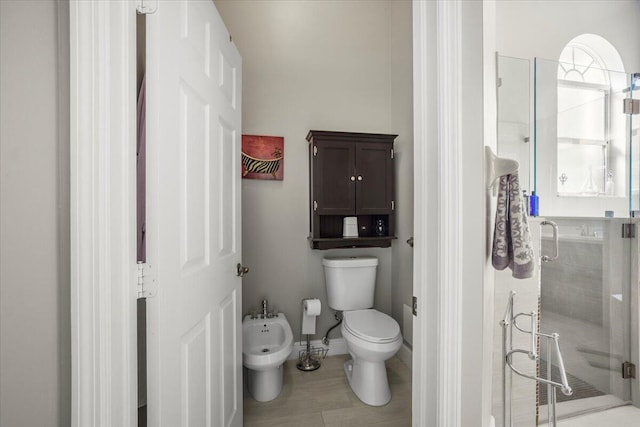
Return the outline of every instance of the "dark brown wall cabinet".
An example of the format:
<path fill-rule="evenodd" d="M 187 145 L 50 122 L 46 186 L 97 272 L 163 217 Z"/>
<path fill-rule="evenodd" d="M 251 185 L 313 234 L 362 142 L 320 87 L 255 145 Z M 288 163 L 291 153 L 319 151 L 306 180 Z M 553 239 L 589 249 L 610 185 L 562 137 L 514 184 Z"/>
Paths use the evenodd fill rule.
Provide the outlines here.
<path fill-rule="evenodd" d="M 312 249 L 323 249 L 353 247 L 389 247 L 394 236 L 394 211 L 395 207 L 394 194 L 393 145 L 396 135 L 321 131 L 311 130 L 306 137 L 309 143 L 310 181 L 310 241 Z M 359 237 L 343 238 L 343 219 L 350 216 L 357 216 Z M 381 236 L 376 230 L 378 222 L 382 221 L 384 231 Z"/>

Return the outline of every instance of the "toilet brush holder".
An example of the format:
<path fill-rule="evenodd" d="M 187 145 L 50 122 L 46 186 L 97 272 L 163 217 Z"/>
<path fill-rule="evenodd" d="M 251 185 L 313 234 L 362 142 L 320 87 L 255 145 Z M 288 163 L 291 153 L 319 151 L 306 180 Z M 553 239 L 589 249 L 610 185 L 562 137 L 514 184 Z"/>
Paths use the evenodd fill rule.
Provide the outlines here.
<path fill-rule="evenodd" d="M 310 335 L 306 335 L 307 338 L 306 349 L 300 350 L 298 360 L 297 369 L 304 371 L 312 371 L 316 370 L 321 367 L 321 362 L 326 356 L 328 350 L 324 348 L 311 347 L 310 342 Z"/>

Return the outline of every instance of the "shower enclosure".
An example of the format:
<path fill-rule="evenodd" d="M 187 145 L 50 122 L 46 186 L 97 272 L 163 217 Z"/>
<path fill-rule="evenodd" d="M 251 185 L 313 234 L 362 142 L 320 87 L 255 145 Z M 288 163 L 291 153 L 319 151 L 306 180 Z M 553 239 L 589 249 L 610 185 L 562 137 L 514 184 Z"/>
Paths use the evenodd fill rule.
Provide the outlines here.
<path fill-rule="evenodd" d="M 601 410 L 638 401 L 637 381 L 631 377 L 638 358 L 638 240 L 636 226 L 640 205 L 640 145 L 638 137 L 638 102 L 634 100 L 637 76 L 605 69 L 588 48 L 572 47 L 565 50 L 558 61 L 537 58 L 528 60 L 498 56 L 498 155 L 519 160 L 522 189 L 539 196 L 539 218 L 531 218 L 530 226 L 540 242 L 538 256 L 549 255 L 558 250 L 558 259 L 542 263 L 537 279 L 538 301 L 529 298 L 529 307 L 536 303 L 541 333 L 558 333 L 568 381 L 573 391 L 571 397 L 558 393 L 558 419 L 562 419 L 590 411 Z M 538 425 L 546 425 L 547 387 L 521 383 L 508 390 L 512 401 L 529 407 L 535 404 L 535 418 Z M 538 359 L 529 372 L 545 378 L 548 368 L 546 339 L 538 342 Z M 540 225 L 549 221 L 558 225 L 558 240 L 553 239 L 551 228 Z M 551 363 L 552 381 L 560 381 L 560 372 L 552 359 Z M 532 413 L 527 419 L 514 417 L 513 425 L 531 425 Z M 531 395 L 528 401 L 518 393 Z"/>

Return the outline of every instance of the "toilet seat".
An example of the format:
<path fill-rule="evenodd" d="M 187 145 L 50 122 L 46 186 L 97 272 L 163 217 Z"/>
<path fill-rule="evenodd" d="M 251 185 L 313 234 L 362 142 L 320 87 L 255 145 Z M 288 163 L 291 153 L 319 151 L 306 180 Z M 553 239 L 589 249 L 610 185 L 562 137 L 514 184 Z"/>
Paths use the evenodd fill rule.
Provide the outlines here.
<path fill-rule="evenodd" d="M 397 341 L 401 335 L 398 323 L 391 317 L 374 309 L 368 309 L 364 310 L 346 311 L 343 314 L 343 328 L 356 337 L 368 342 L 382 344 Z"/>

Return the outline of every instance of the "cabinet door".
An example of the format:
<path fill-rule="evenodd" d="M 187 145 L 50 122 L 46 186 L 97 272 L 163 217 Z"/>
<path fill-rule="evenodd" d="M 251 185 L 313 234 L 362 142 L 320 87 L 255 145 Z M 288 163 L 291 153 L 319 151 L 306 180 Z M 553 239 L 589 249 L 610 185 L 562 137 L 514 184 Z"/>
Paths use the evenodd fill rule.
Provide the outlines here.
<path fill-rule="evenodd" d="M 391 144 L 369 143 L 356 143 L 356 215 L 378 215 L 390 213 L 392 209 L 393 191 L 393 159 L 391 158 L 392 148 Z"/>
<path fill-rule="evenodd" d="M 355 215 L 355 153 L 354 144 L 339 142 L 322 142 L 315 144 L 318 150 L 314 160 L 315 164 L 314 171 L 314 199 L 317 203 L 317 214 L 324 215 Z"/>

